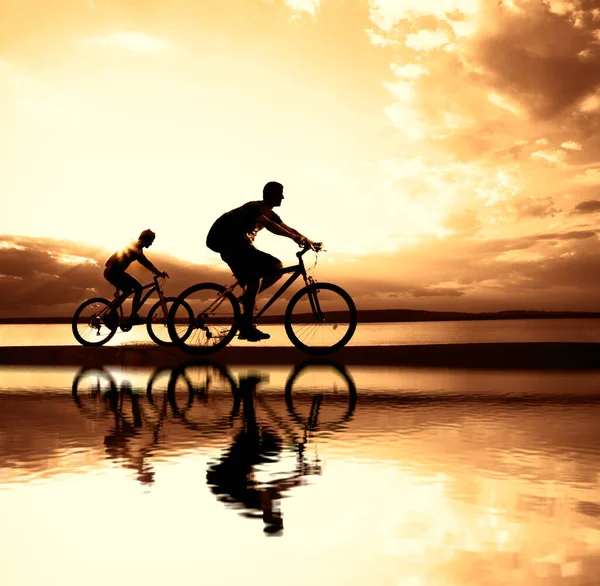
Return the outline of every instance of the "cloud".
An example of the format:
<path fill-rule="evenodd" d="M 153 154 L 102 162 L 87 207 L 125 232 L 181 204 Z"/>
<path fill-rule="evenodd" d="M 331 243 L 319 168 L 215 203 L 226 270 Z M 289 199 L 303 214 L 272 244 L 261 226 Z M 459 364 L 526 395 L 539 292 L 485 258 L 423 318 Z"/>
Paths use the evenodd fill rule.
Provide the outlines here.
<path fill-rule="evenodd" d="M 319 263 L 315 275 L 318 280 L 337 283 L 352 295 L 359 309 L 384 307 L 433 310 L 488 311 L 508 309 L 598 310 L 597 279 L 600 269 L 597 233 L 592 230 L 571 230 L 564 232 L 545 232 L 524 237 L 489 240 L 466 238 L 461 240 L 433 239 L 402 251 L 367 256 L 354 262 Z M 0 240 L 0 294 L 2 300 L 1 317 L 54 316 L 70 316 L 84 299 L 97 295 L 110 298 L 114 291 L 102 276 L 104 263 L 111 251 L 72 242 L 44 239 L 2 236 Z M 194 283 L 208 281 L 227 283 L 231 281 L 230 271 L 225 267 L 214 267 L 186 262 L 150 251 L 147 256 L 161 269 L 168 271 L 171 277 L 165 285 L 167 295 L 175 295 Z M 148 282 L 150 275 L 146 270 L 133 264 L 131 271 L 141 282 Z"/>
<path fill-rule="evenodd" d="M 595 33 L 597 26 L 591 10 L 581 10 L 575 17 L 572 11 L 554 12 L 546 3 L 534 2 L 519 12 L 488 8 L 486 23 L 482 28 L 475 42 L 472 57 L 482 68 L 484 80 L 498 89 L 500 93 L 511 95 L 526 107 L 531 115 L 539 119 L 549 119 L 566 111 L 595 90 L 600 82 L 600 51 Z"/>
<path fill-rule="evenodd" d="M 600 200 L 588 200 L 579 203 L 573 208 L 572 213 L 575 214 L 584 214 L 600 212 Z"/>
<path fill-rule="evenodd" d="M 171 50 L 172 46 L 164 40 L 153 37 L 145 33 L 132 31 L 124 31 L 120 32 L 116 32 L 103 36 L 98 36 L 90 37 L 81 42 L 83 45 L 120 47 L 131 51 L 143 53 L 152 53 L 163 52 Z"/>
<path fill-rule="evenodd" d="M 571 141 L 566 141 L 561 144 L 562 147 L 569 150 L 575 150 L 579 151 L 582 150 L 582 145 L 574 141 L 569 140 Z"/>
<path fill-rule="evenodd" d="M 554 197 L 548 196 L 542 196 L 536 197 L 531 196 L 523 198 L 517 199 L 512 203 L 519 218 L 545 218 L 557 214 L 560 210 L 555 205 Z"/>
<path fill-rule="evenodd" d="M 465 291 L 458 288 L 443 287 L 433 288 L 429 288 L 426 287 L 422 288 L 417 288 L 412 290 L 411 293 L 414 297 L 459 297 L 465 295 Z"/>
<path fill-rule="evenodd" d="M 449 239 L 432 239 L 417 246 L 385 255 L 368 256 L 359 263 L 363 273 L 360 280 L 351 280 L 350 265 L 331 267 L 333 282 L 345 283 L 351 293 L 367 306 L 377 306 L 466 311 L 488 311 L 510 309 L 578 310 L 596 311 L 600 309 L 597 293 L 597 275 L 600 270 L 600 256 L 597 233 L 593 230 L 571 230 L 563 232 L 546 232 L 513 238 L 483 239 L 479 238 Z M 387 271 L 388 278 L 383 280 L 377 276 Z M 385 297 L 391 293 L 395 297 Z"/>
<path fill-rule="evenodd" d="M 104 263 L 112 252 L 103 249 L 74 242 L 62 241 L 45 238 L 34 238 L 0 235 L 0 297 L 3 301 L 0 316 L 28 316 L 37 313 L 43 316 L 70 316 L 82 301 L 92 296 L 112 297 L 115 289 L 103 279 Z M 168 294 L 172 295 L 199 281 L 227 281 L 231 279 L 230 272 L 222 269 L 184 262 L 170 256 L 149 253 L 148 257 L 162 270 L 167 271 L 171 278 L 166 282 L 165 289 Z M 141 267 L 132 266 L 131 273 L 143 283 L 150 281 L 150 273 Z"/>
<path fill-rule="evenodd" d="M 304 11 L 314 16 L 315 16 L 320 4 L 320 0 L 285 0 L 285 2 L 291 9 L 300 11 Z"/>

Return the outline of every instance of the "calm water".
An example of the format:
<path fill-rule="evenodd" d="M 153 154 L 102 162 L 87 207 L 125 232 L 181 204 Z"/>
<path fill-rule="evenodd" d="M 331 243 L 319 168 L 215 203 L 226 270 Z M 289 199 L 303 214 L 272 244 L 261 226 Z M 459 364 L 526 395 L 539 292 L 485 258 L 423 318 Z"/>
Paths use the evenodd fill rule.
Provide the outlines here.
<path fill-rule="evenodd" d="M 502 342 L 600 342 L 600 319 L 537 319 L 535 320 L 503 320 L 436 322 L 382 323 L 359 324 L 355 334 L 349 345 L 371 346 L 376 345 L 395 345 Z M 68 345 L 77 344 L 72 334 L 70 324 L 58 325 L 0 325 L 0 346 L 55 345 Z M 152 343 L 147 334 L 145 326 L 136 326 L 128 333 L 119 332 L 107 345 L 114 345 L 138 343 Z M 271 334 L 271 338 L 260 345 L 283 346 L 291 345 L 282 326 L 266 326 L 260 327 Z M 235 339 L 232 345 L 237 346 L 253 344 Z"/>
<path fill-rule="evenodd" d="M 562 373 L 391 368 L 386 369 L 315 366 L 227 370 L 218 364 L 192 363 L 172 370 L 120 369 L 0 369 L 0 585 L 11 586 L 50 584 L 217 584 L 480 585 L 596 585 L 600 566 L 600 373 L 589 372 Z"/>

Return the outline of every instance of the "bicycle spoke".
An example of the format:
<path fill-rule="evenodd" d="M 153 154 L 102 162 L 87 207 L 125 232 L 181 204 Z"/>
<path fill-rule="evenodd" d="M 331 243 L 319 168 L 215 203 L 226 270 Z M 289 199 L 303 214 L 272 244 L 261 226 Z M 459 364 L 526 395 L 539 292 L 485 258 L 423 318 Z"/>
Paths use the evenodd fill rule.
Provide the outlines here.
<path fill-rule="evenodd" d="M 75 313 L 72 322 L 72 330 L 75 337 L 82 345 L 95 346 L 103 345 L 111 339 L 116 331 L 118 324 L 118 315 L 113 311 L 109 301 L 102 298 L 93 298 L 82 303 Z"/>
<path fill-rule="evenodd" d="M 292 342 L 301 349 L 311 353 L 327 353 L 342 347 L 351 339 L 356 327 L 356 310 L 350 297 L 343 289 L 331 284 L 323 283 L 313 285 L 300 290 L 292 299 L 287 309 L 285 319 L 286 331 Z"/>
<path fill-rule="evenodd" d="M 224 287 L 216 284 L 204 283 L 189 288 L 178 297 L 169 314 L 169 333 L 172 340 L 179 346 L 190 353 L 209 353 L 217 350 L 227 345 L 231 340 L 237 331 L 237 324 L 239 313 L 239 305 L 231 293 L 227 293 Z"/>
<path fill-rule="evenodd" d="M 109 414 L 109 410 L 107 406 L 107 396 L 111 393 L 116 393 L 116 384 L 111 374 L 107 371 L 101 368 L 82 368 L 74 378 L 72 385 L 72 394 L 75 403 L 85 416 L 94 421 L 107 418 Z"/>
<path fill-rule="evenodd" d="M 286 403 L 289 411 L 295 420 L 302 425 L 307 433 L 324 430 L 333 431 L 342 428 L 353 414 L 356 402 L 356 387 L 351 377 L 344 367 L 334 362 L 321 359 L 312 359 L 298 367 L 292 372 L 286 383 Z"/>

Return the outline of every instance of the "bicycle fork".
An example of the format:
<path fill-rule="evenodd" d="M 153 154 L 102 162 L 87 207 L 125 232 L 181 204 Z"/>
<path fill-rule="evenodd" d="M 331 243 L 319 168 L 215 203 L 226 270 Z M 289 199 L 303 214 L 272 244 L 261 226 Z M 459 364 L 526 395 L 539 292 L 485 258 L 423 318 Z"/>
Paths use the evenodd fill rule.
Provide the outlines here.
<path fill-rule="evenodd" d="M 316 289 L 316 282 L 312 277 L 307 278 L 309 282 L 309 286 L 313 287 L 313 290 L 309 290 L 308 295 L 310 305 L 314 316 L 317 321 L 323 322 L 325 321 L 325 317 L 321 309 Z"/>

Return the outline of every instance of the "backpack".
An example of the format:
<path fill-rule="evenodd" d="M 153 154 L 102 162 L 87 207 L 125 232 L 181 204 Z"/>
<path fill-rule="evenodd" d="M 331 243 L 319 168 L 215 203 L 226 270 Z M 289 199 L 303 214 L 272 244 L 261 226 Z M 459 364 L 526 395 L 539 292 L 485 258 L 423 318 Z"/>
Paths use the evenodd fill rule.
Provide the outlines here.
<path fill-rule="evenodd" d="M 208 248 L 215 252 L 220 253 L 223 249 L 223 247 L 227 240 L 230 232 L 230 219 L 228 213 L 222 215 L 214 222 L 209 231 L 206 240 L 206 244 Z"/>

